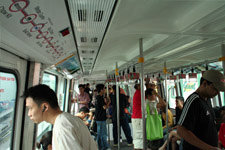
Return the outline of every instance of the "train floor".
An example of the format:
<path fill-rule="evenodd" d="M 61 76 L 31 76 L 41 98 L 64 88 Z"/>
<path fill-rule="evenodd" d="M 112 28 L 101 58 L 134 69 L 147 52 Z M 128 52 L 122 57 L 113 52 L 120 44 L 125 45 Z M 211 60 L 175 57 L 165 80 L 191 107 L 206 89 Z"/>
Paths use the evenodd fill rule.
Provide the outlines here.
<path fill-rule="evenodd" d="M 134 149 L 133 146 L 127 146 L 127 142 L 125 141 L 124 141 L 120 143 L 120 150 L 133 150 Z M 110 145 L 111 150 L 117 150 L 118 148 L 119 147 L 115 147 L 113 143 L 113 140 L 112 142 L 111 140 Z M 149 148 L 147 148 L 147 150 L 152 150 Z"/>

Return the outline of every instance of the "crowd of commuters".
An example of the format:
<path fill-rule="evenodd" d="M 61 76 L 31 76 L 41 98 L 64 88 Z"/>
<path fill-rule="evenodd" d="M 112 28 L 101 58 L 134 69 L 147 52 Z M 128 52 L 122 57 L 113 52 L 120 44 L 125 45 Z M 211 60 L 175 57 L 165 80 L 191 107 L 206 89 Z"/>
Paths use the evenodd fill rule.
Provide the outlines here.
<path fill-rule="evenodd" d="M 124 133 L 126 137 L 128 146 L 133 146 L 135 150 L 143 149 L 143 140 L 141 98 L 140 84 L 136 83 L 134 87 L 136 90 L 133 97 L 132 106 L 132 113 L 129 112 L 131 99 L 126 94 L 122 88 L 119 88 L 119 120 L 120 124 L 118 129 L 117 124 L 117 107 L 116 86 L 110 87 L 109 90 L 109 96 L 107 97 L 107 92 L 104 84 L 100 84 L 96 85 L 96 89 L 92 93 L 88 84 L 86 85 L 79 85 L 79 89 L 80 93 L 77 99 L 73 99 L 72 102 L 79 103 L 79 112 L 74 116 L 68 113 L 61 111 L 58 105 L 58 101 L 55 92 L 47 86 L 41 84 L 30 88 L 24 93 L 24 97 L 26 100 L 26 105 L 28 108 L 28 115 L 35 123 L 39 123 L 43 121 L 50 122 L 53 126 L 53 131 L 45 133 L 37 147 L 48 150 L 68 150 L 73 149 L 84 150 L 109 150 L 110 146 L 107 140 L 108 132 L 107 134 L 106 120 L 111 117 L 112 121 L 113 129 L 113 136 L 114 146 L 116 146 L 120 140 L 118 140 L 118 134 L 117 130 L 122 127 Z M 168 108 L 168 125 L 166 119 L 166 106 L 168 105 L 164 100 L 157 92 L 156 85 L 152 83 L 147 83 L 146 86 L 145 97 L 146 95 L 145 105 L 149 105 L 151 115 L 157 112 L 162 115 L 162 130 L 169 132 L 169 141 L 165 140 L 161 145 L 160 150 L 165 150 L 168 144 L 170 143 L 172 150 L 177 150 L 177 141 L 181 141 L 181 148 L 185 150 L 203 149 L 218 150 L 225 147 L 225 112 L 222 108 L 219 113 L 220 117 L 219 129 L 217 129 L 216 118 L 217 118 L 212 108 L 210 99 L 216 96 L 221 91 L 225 91 L 225 80 L 223 75 L 219 71 L 211 70 L 205 72 L 201 79 L 199 88 L 194 93 L 189 96 L 185 102 L 183 97 L 179 96 L 176 97 L 176 105 L 175 122 L 173 113 Z M 94 121 L 97 125 L 96 133 L 96 142 L 94 139 L 89 130 Z M 130 114 L 133 132 L 132 136 L 128 118 Z"/>

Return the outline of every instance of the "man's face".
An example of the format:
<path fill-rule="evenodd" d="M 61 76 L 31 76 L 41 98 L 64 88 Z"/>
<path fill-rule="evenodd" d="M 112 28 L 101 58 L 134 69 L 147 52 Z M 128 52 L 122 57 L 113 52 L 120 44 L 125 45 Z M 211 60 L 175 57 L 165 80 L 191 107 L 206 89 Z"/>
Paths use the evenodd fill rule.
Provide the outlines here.
<path fill-rule="evenodd" d="M 34 123 L 39 123 L 43 121 L 43 113 L 41 107 L 40 107 L 34 102 L 33 98 L 29 97 L 27 98 L 26 99 L 26 106 L 28 109 L 28 115 L 32 121 L 36 122 Z"/>
<path fill-rule="evenodd" d="M 88 114 L 88 113 L 81 112 L 81 118 L 84 119 Z"/>
<path fill-rule="evenodd" d="M 176 104 L 176 107 L 178 107 L 182 105 L 182 101 L 178 99 L 175 100 Z"/>
<path fill-rule="evenodd" d="M 213 84 L 209 84 L 211 85 L 206 85 L 205 91 L 207 99 L 208 98 L 212 98 L 219 94 L 219 91 L 215 88 Z"/>

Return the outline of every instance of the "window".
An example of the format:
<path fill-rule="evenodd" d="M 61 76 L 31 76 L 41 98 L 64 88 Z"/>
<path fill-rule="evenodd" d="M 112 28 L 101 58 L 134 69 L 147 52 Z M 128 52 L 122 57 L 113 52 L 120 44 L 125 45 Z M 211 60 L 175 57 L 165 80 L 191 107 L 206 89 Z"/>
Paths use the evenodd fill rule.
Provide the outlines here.
<path fill-rule="evenodd" d="M 187 76 L 186 74 L 186 79 L 180 79 L 181 89 L 182 89 L 181 91 L 184 98 L 186 100 L 188 97 L 190 95 L 197 89 L 200 84 L 201 73 L 199 73 L 198 75 L 197 73 L 197 78 L 189 78 L 188 74 Z"/>
<path fill-rule="evenodd" d="M 56 92 L 57 88 L 57 77 L 54 75 L 48 73 L 44 73 L 42 81 L 42 84 L 45 84 L 49 86 L 52 90 Z M 43 134 L 47 131 L 51 130 L 51 125 L 50 123 L 42 122 L 43 123 L 39 123 L 38 125 L 37 140 L 39 140 Z M 60 107 L 61 109 L 61 106 Z"/>
<path fill-rule="evenodd" d="M 11 73 L 7 72 L 1 72 L 0 70 L 0 149 L 4 150 L 7 149 L 11 149 L 13 136 L 13 127 L 15 115 L 15 110 L 17 94 L 17 80 L 15 75 Z"/>
<path fill-rule="evenodd" d="M 176 94 L 175 87 L 174 89 L 175 84 L 174 80 L 167 80 L 168 96 L 169 100 L 168 98 L 169 106 L 169 107 L 175 109 L 176 104 L 175 103 Z M 164 84 L 165 86 L 165 83 Z"/>

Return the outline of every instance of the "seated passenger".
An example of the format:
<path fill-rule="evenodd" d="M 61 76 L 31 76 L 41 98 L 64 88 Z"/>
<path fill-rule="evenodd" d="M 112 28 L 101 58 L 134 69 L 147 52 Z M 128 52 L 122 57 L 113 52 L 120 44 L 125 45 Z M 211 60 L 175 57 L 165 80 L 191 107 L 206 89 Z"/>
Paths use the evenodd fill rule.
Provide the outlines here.
<path fill-rule="evenodd" d="M 177 140 L 180 140 L 181 138 L 177 133 L 176 128 L 178 127 L 176 126 L 172 128 L 168 131 L 170 132 L 169 135 L 169 139 L 170 143 L 172 140 L 172 150 L 176 150 L 176 144 Z M 183 108 L 184 98 L 181 96 L 177 96 L 175 102 L 176 100 L 176 122 L 178 122 L 181 113 Z M 158 149 L 160 150 L 165 150 L 167 145 L 167 140 L 166 140 L 163 145 Z"/>
<path fill-rule="evenodd" d="M 83 107 L 79 110 L 79 114 L 78 112 L 75 116 L 79 117 L 82 121 L 83 119 L 83 121 L 85 124 L 85 125 L 89 126 L 92 121 L 93 115 L 94 114 L 90 111 L 89 110 L 87 107 Z M 89 116 L 87 120 L 86 119 L 87 116 Z"/>
<path fill-rule="evenodd" d="M 49 131 L 45 133 L 42 137 L 39 143 L 37 143 L 37 147 L 38 149 L 47 150 L 52 150 L 52 131 Z"/>
<path fill-rule="evenodd" d="M 173 127 L 173 115 L 170 109 L 168 107 L 168 127 L 167 129 L 166 118 L 166 107 L 162 108 L 162 115 L 163 129 L 163 133 L 166 134 L 167 130 L 168 130 Z"/>

